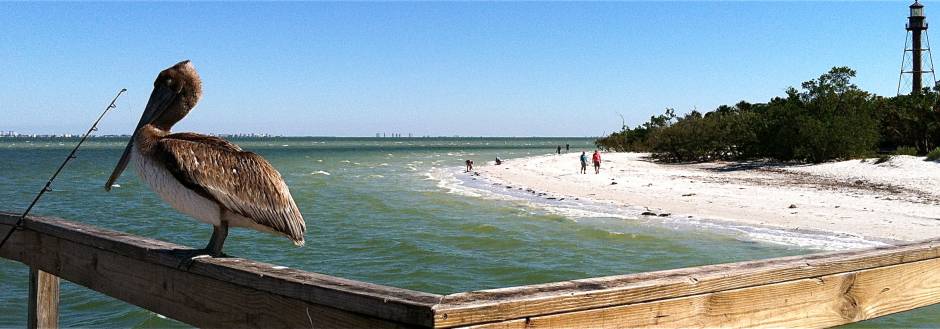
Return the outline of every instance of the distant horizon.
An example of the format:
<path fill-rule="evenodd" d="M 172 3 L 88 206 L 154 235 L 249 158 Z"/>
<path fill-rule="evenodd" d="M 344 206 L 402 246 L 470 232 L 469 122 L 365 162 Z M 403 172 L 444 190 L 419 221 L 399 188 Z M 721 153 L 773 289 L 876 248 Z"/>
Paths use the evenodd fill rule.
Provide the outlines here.
<path fill-rule="evenodd" d="M 385 137 L 348 135 L 344 136 L 332 135 L 288 135 L 266 134 L 236 133 L 231 134 L 223 133 L 207 133 L 206 135 L 216 136 L 226 138 L 358 138 L 381 139 L 426 139 L 430 138 L 447 139 L 472 138 L 535 138 L 558 139 L 572 138 L 573 139 L 595 139 L 603 136 L 496 136 L 458 136 L 454 135 L 430 136 L 417 136 Z M 17 132 L 19 136 L 6 136 L 0 135 L 0 141 L 4 138 L 81 138 L 84 133 L 72 134 L 66 133 L 51 134 L 37 133 L 21 133 Z M 88 138 L 126 138 L 131 136 L 131 134 L 91 134 Z M 65 134 L 71 135 L 66 137 Z"/>

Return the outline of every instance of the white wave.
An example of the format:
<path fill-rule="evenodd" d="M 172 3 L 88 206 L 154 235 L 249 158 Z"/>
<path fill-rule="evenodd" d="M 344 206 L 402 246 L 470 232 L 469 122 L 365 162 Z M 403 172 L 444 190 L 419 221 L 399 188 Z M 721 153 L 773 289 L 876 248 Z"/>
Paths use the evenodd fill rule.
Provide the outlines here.
<path fill-rule="evenodd" d="M 639 218 L 637 216 L 619 212 L 600 211 L 596 210 L 581 209 L 573 207 L 557 206 L 544 205 L 545 209 L 550 213 L 572 218 L 580 218 L 603 217 L 626 219 L 634 220 Z"/>
<path fill-rule="evenodd" d="M 455 173 L 459 171 L 459 168 L 433 168 L 425 173 L 426 179 L 429 180 L 436 180 L 437 182 L 436 186 L 452 194 L 473 197 L 483 197 L 483 195 L 464 185 L 463 182 L 456 178 Z"/>
<path fill-rule="evenodd" d="M 314 175 L 327 175 L 327 176 L 331 175 L 330 173 L 322 170 L 320 170 L 318 171 L 312 172 L 309 174 Z"/>
<path fill-rule="evenodd" d="M 788 245 L 825 250 L 844 250 L 883 246 L 888 245 L 885 243 L 867 240 L 861 237 L 852 236 L 844 237 L 825 236 L 820 234 L 807 234 L 774 230 L 762 231 L 753 231 L 745 233 L 753 240 L 766 242 L 783 245 Z"/>

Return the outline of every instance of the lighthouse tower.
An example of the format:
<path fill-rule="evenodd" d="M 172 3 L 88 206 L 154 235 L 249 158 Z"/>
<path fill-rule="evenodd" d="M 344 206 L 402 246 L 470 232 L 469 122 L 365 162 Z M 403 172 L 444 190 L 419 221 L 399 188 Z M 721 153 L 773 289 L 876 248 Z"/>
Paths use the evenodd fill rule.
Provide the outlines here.
<path fill-rule="evenodd" d="M 932 79 L 928 86 L 933 87 L 937 84 L 929 44 L 929 38 L 926 33 L 928 26 L 924 12 L 924 6 L 916 0 L 909 7 L 910 13 L 906 27 L 907 35 L 905 42 L 905 48 L 902 58 L 902 63 L 898 86 L 898 95 L 901 91 L 901 84 L 904 79 L 905 74 L 911 75 L 911 94 L 920 94 L 924 86 L 923 81 L 924 73 L 929 73 Z M 929 70 L 925 70 L 923 67 L 924 52 L 926 52 L 929 63 Z M 921 38 L 927 43 L 925 48 Z M 910 47 L 908 47 L 908 41 L 910 41 Z M 906 64 L 910 62 L 909 66 Z"/>

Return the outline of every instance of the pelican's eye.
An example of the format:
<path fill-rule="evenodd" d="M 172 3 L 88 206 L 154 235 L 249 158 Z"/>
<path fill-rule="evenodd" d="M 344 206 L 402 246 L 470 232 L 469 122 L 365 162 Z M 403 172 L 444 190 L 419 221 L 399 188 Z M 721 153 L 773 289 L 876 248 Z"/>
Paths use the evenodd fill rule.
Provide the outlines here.
<path fill-rule="evenodd" d="M 166 81 L 166 85 L 168 86 L 172 86 L 173 82 L 173 79 L 172 78 L 168 78 Z"/>

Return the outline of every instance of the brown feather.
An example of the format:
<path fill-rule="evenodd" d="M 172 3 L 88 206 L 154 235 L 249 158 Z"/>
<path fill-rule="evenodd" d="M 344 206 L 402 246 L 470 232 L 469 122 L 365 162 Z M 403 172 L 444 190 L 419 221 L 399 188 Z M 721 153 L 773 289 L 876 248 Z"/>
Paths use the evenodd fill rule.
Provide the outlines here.
<path fill-rule="evenodd" d="M 242 151 L 240 147 L 221 138 L 191 133 L 177 133 L 160 138 L 154 146 L 154 155 L 160 158 L 175 178 L 185 186 L 216 202 L 229 211 L 247 218 L 276 232 L 283 234 L 299 245 L 304 244 L 305 223 L 286 185 L 278 171 L 263 158 L 255 153 Z"/>
<path fill-rule="evenodd" d="M 176 139 L 194 142 L 213 146 L 226 149 L 237 152 L 242 151 L 241 147 L 224 139 L 218 137 L 189 132 L 184 132 L 180 133 L 175 133 L 167 135 L 164 138 Z"/>

